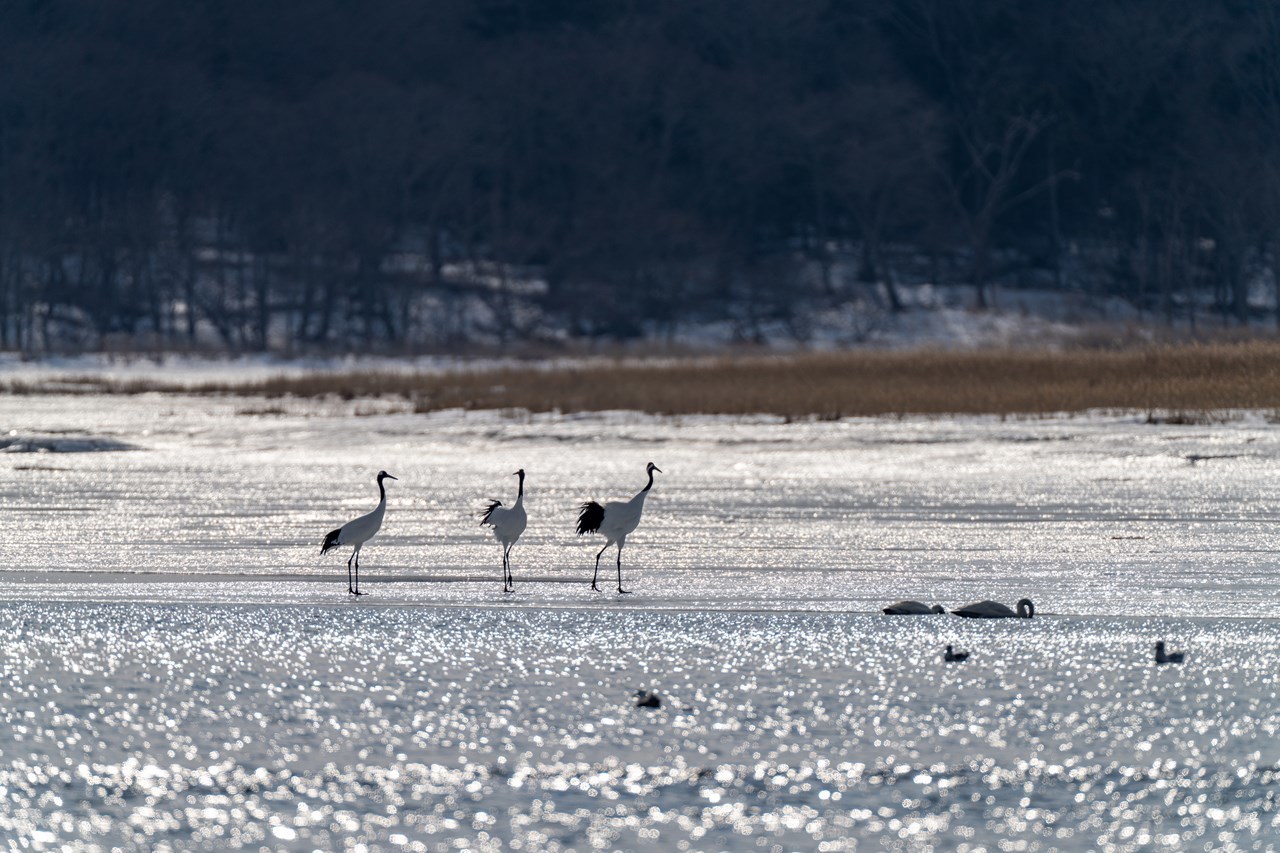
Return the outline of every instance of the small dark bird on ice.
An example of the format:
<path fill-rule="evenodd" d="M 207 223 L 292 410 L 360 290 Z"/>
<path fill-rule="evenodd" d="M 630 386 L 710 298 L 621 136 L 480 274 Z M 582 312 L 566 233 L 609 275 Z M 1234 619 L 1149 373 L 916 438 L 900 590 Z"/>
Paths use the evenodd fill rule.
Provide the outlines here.
<path fill-rule="evenodd" d="M 945 648 L 944 659 L 947 662 L 961 662 L 966 661 L 969 657 L 968 651 L 953 651 L 953 645 L 949 644 Z"/>
<path fill-rule="evenodd" d="M 655 691 L 643 690 L 636 690 L 636 707 L 647 708 L 661 708 L 661 697 Z"/>
<path fill-rule="evenodd" d="M 1184 660 L 1184 653 L 1180 652 L 1166 653 L 1164 641 L 1157 641 L 1155 645 L 1155 661 L 1156 665 L 1168 663 L 1182 663 Z"/>

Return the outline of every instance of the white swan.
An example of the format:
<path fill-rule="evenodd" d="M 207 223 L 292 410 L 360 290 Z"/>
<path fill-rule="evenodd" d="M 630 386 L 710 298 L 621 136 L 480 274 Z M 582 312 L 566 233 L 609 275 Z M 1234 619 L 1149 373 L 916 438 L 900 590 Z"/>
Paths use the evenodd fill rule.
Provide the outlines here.
<path fill-rule="evenodd" d="M 1172 663 L 1182 663 L 1184 660 L 1184 654 L 1180 652 L 1165 653 L 1165 645 L 1163 641 L 1157 641 L 1155 645 L 1155 660 L 1156 664 Z"/>
<path fill-rule="evenodd" d="M 903 600 L 882 609 L 883 613 L 887 615 L 920 615 L 943 614 L 947 611 L 941 606 L 937 604 L 930 606 L 918 601 L 910 600 Z"/>
<path fill-rule="evenodd" d="M 1016 612 L 1005 605 L 994 601 L 986 600 L 973 603 L 951 611 L 953 614 L 969 618 L 1030 618 L 1034 616 L 1035 608 L 1031 599 L 1023 598 L 1016 603 Z"/>

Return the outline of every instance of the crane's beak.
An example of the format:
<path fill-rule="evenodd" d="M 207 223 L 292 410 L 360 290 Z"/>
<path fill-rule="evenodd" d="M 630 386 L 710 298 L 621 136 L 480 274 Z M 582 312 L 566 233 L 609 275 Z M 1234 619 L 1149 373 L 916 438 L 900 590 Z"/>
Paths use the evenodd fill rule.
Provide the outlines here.
<path fill-rule="evenodd" d="M 659 473 L 663 473 L 662 470 L 655 465 L 653 470 Z"/>
<path fill-rule="evenodd" d="M 387 476 L 386 474 L 386 479 L 398 480 L 398 478 L 394 476 L 388 474 Z"/>

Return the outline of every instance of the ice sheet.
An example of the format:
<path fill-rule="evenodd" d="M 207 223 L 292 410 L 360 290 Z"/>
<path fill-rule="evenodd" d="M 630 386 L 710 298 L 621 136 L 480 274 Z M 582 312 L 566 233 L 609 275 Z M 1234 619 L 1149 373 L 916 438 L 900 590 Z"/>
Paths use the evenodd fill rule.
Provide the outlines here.
<path fill-rule="evenodd" d="M 4 681 L 0 683 L 0 837 L 26 838 L 42 848 L 205 849 L 339 849 L 360 842 L 368 849 L 913 849 L 1268 849 L 1280 838 L 1274 791 L 1280 779 L 1276 694 L 1280 633 L 1273 621 L 1216 619 L 1055 618 L 996 622 L 835 614 L 659 613 L 539 609 L 41 604 L 0 604 Z M 1185 665 L 1155 667 L 1150 646 L 1166 638 L 1188 653 Z M 633 692 L 655 688 L 666 701 L 658 710 L 635 708 Z M 942 662 L 942 644 L 959 644 L 974 656 L 962 665 Z"/>
<path fill-rule="evenodd" d="M 627 413 L 569 416 L 490 412 L 404 413 L 395 401 L 285 402 L 230 398 L 0 397 L 0 423 L 11 436 L 124 441 L 138 450 L 0 454 L 4 568 L 0 605 L 0 838 L 40 849 L 343 848 L 426 850 L 467 849 L 1270 849 L 1280 843 L 1275 791 L 1280 780 L 1280 607 L 1274 563 L 1276 430 L 1261 414 L 1205 425 L 1153 424 L 1133 413 L 1033 419 L 879 419 L 787 424 L 772 418 L 659 418 Z M 631 496 L 651 459 L 663 469 L 623 558 L 629 597 L 612 593 L 612 553 L 605 558 L 603 593 L 587 588 L 599 541 L 572 533 L 579 502 Z M 345 555 L 318 556 L 325 532 L 374 506 L 380 468 L 395 474 L 384 531 L 364 550 L 361 599 L 345 594 Z M 498 546 L 475 518 L 487 498 L 513 499 L 518 467 L 528 471 L 530 527 L 513 553 L 516 593 L 502 595 Z M 993 621 L 871 615 L 901 597 L 943 603 L 1034 599 L 1036 619 Z M 1189 655 L 1184 665 L 1156 667 L 1151 649 L 1158 638 Z M 667 701 L 657 712 L 632 707 L 636 689 L 656 688 Z M 947 642 L 974 654 L 962 665 L 941 661 Z"/>
<path fill-rule="evenodd" d="M 317 403 L 158 397 L 0 397 L 0 422 L 14 438 L 35 434 L 106 438 L 143 448 L 121 453 L 0 454 L 0 508 L 7 522 L 1 533 L 9 576 L 0 597 L 146 601 L 331 602 L 344 597 L 347 553 L 318 556 L 326 532 L 375 506 L 377 470 L 393 472 L 384 529 L 362 553 L 362 584 L 382 603 L 875 611 L 886 603 L 909 597 L 954 607 L 975 599 L 1033 599 L 1042 613 L 1090 615 L 1280 616 L 1275 487 L 1280 451 L 1276 428 L 1256 414 L 1213 425 L 1150 425 L 1141 414 L 1032 419 L 876 419 L 787 424 L 771 418 L 663 418 L 624 413 L 571 416 L 451 412 L 429 415 L 397 412 L 395 402 Z M 624 580 L 635 596 L 593 595 L 586 588 L 601 539 L 574 535 L 576 508 L 584 500 L 628 498 L 643 486 L 650 459 L 663 469 L 623 554 Z M 487 499 L 514 500 L 517 467 L 527 470 L 529 528 L 512 554 L 517 593 L 501 595 L 500 548 L 475 517 Z M 602 558 L 602 573 L 616 576 L 613 551 Z"/>

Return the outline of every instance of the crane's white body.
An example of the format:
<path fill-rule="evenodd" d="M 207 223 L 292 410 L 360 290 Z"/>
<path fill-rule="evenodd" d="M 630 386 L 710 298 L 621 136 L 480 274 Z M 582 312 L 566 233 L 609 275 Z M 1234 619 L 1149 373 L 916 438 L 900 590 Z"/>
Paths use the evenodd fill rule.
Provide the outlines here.
<path fill-rule="evenodd" d="M 598 532 L 606 538 L 606 547 L 615 543 L 620 546 L 625 543 L 625 538 L 637 528 L 641 519 L 648 489 L 640 492 L 629 500 L 604 503 L 605 516 Z"/>
<path fill-rule="evenodd" d="M 376 478 L 380 494 L 379 504 L 372 511 L 348 522 L 336 530 L 330 532 L 322 544 L 321 555 L 335 547 L 352 546 L 353 551 L 348 561 L 349 583 L 349 593 L 360 596 L 358 579 L 359 557 L 363 544 L 377 534 L 383 523 L 387 502 L 386 491 L 382 481 L 386 479 L 398 479 L 381 470 Z M 354 560 L 355 569 L 353 582 L 352 565 Z"/>
<path fill-rule="evenodd" d="M 520 496 L 511 508 L 500 506 L 493 509 L 489 516 L 488 523 L 491 527 L 495 538 L 507 549 L 516 543 L 527 527 L 527 513 L 523 505 L 523 496 Z"/>
<path fill-rule="evenodd" d="M 361 548 L 363 544 L 375 536 L 381 528 L 385 514 L 386 504 L 385 491 L 378 504 L 374 510 L 347 523 L 340 528 L 336 545 L 341 546 L 354 546 L 357 551 Z"/>
<path fill-rule="evenodd" d="M 648 481 L 645 487 L 628 501 L 617 501 L 601 504 L 591 502 L 581 505 L 577 534 L 598 533 L 607 538 L 604 547 L 598 552 L 591 588 L 598 591 L 597 582 L 600 556 L 611 546 L 617 545 L 618 592 L 624 594 L 628 592 L 622 587 L 621 574 L 621 555 L 627 536 L 637 528 L 641 519 L 646 498 L 654 483 L 653 472 L 662 473 L 651 461 L 647 466 Z"/>
<path fill-rule="evenodd" d="M 1024 598 L 1018 601 L 1016 611 L 1001 603 L 989 600 L 979 601 L 951 611 L 953 614 L 969 618 L 1031 618 L 1034 614 L 1034 605 L 1032 601 Z"/>
<path fill-rule="evenodd" d="M 510 568 L 510 551 L 527 527 L 527 514 L 523 504 L 525 471 L 521 469 L 513 475 L 519 477 L 519 489 L 517 499 L 512 507 L 504 507 L 498 500 L 492 500 L 491 505 L 481 512 L 481 525 L 491 526 L 495 537 L 503 547 L 503 568 L 504 592 L 511 592 L 514 587 L 514 580 Z"/>
<path fill-rule="evenodd" d="M 884 608 L 882 612 L 887 615 L 927 615 L 942 614 L 946 611 L 939 605 L 930 606 L 918 601 L 910 600 L 904 600 Z"/>

